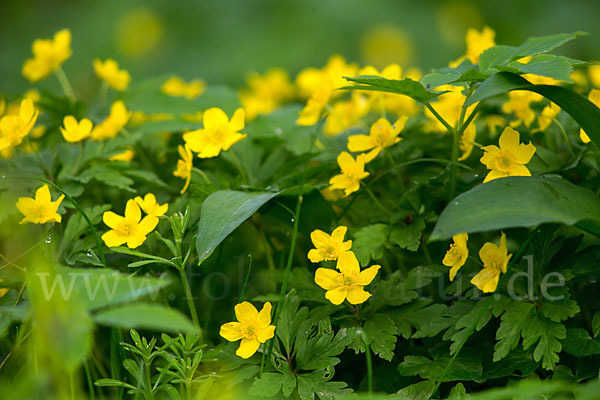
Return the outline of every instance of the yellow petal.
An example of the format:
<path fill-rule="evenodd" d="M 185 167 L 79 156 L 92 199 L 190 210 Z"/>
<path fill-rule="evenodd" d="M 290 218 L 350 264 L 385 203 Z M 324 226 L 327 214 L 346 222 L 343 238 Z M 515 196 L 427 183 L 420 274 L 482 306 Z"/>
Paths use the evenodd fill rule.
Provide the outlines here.
<path fill-rule="evenodd" d="M 236 355 L 245 359 L 250 357 L 255 354 L 259 347 L 260 343 L 258 339 L 253 339 L 245 338 L 241 340 L 240 346 L 236 352 Z"/>
<path fill-rule="evenodd" d="M 256 331 L 256 335 L 258 339 L 261 343 L 263 343 L 270 339 L 274 336 L 275 328 L 275 326 L 270 325 L 266 327 L 259 329 Z"/>
<path fill-rule="evenodd" d="M 359 274 L 360 268 L 358 261 L 354 253 L 350 251 L 348 251 L 338 255 L 338 259 L 336 267 L 339 270 L 344 274 Z"/>
<path fill-rule="evenodd" d="M 531 176 L 530 172 L 525 165 L 515 165 L 511 170 L 508 175 L 509 176 Z"/>
<path fill-rule="evenodd" d="M 111 230 L 102 235 L 102 239 L 105 243 L 107 247 L 117 247 L 127 242 L 128 238 L 127 236 L 120 233 L 120 232 L 113 230 Z"/>
<path fill-rule="evenodd" d="M 508 174 L 504 173 L 494 169 L 487 174 L 483 182 L 485 183 L 490 181 L 496 179 L 509 176 Z"/>
<path fill-rule="evenodd" d="M 482 261 L 484 265 L 488 264 L 497 258 L 501 253 L 499 247 L 495 244 L 490 242 L 486 242 L 481 248 L 479 252 L 479 256 Z"/>
<path fill-rule="evenodd" d="M 362 286 L 355 286 L 348 290 L 347 295 L 348 302 L 352 304 L 359 304 L 364 303 L 370 296 L 371 298 L 371 294 L 365 291 L 364 290 Z"/>
<path fill-rule="evenodd" d="M 492 145 L 488 146 L 481 147 L 484 152 L 483 156 L 481 157 L 480 162 L 484 164 L 488 169 L 494 169 L 497 155 L 500 149 L 496 146 L 495 145 Z"/>
<path fill-rule="evenodd" d="M 585 144 L 586 144 L 592 141 L 590 139 L 589 137 L 582 128 L 581 130 L 580 128 L 580 140 Z"/>
<path fill-rule="evenodd" d="M 39 203 L 47 204 L 51 202 L 51 197 L 48 185 L 46 184 L 36 190 L 36 201 Z"/>
<path fill-rule="evenodd" d="M 311 232 L 310 238 L 314 246 L 318 248 L 321 247 L 326 247 L 328 244 L 330 239 L 330 235 L 329 235 L 323 231 L 318 229 Z"/>
<path fill-rule="evenodd" d="M 488 268 L 483 268 L 470 282 L 477 287 L 485 293 L 490 293 L 495 291 L 499 280 L 499 271 L 494 271 Z"/>
<path fill-rule="evenodd" d="M 135 200 L 131 199 L 127 201 L 125 212 L 125 219 L 129 221 L 139 222 L 141 219 L 141 211 L 138 205 Z"/>
<path fill-rule="evenodd" d="M 363 286 L 369 285 L 375 277 L 380 267 L 379 265 L 374 265 L 360 272 L 356 281 L 355 284 Z"/>
<path fill-rule="evenodd" d="M 326 299 L 328 299 L 332 304 L 337 305 L 341 304 L 345 300 L 347 293 L 347 289 L 344 287 L 338 287 L 338 288 L 331 290 L 327 291 L 325 294 Z"/>
<path fill-rule="evenodd" d="M 343 226 L 339 226 L 332 232 L 331 237 L 332 241 L 339 242 L 339 243 L 343 242 L 344 238 L 345 235 L 347 231 L 347 227 Z"/>
<path fill-rule="evenodd" d="M 340 287 L 338 280 L 340 273 L 332 269 L 326 268 L 318 268 L 315 273 L 315 283 L 325 290 L 333 290 Z"/>
<path fill-rule="evenodd" d="M 271 314 L 272 306 L 270 302 L 266 302 L 260 312 L 259 312 L 257 320 L 260 326 L 263 327 L 270 325 L 271 321 Z"/>
<path fill-rule="evenodd" d="M 520 144 L 515 152 L 515 155 L 518 163 L 522 164 L 526 164 L 530 161 L 534 154 L 536 150 L 535 146 L 530 142 L 529 144 Z"/>
<path fill-rule="evenodd" d="M 234 309 L 236 317 L 239 322 L 251 321 L 255 321 L 258 317 L 259 312 L 257 310 L 251 303 L 245 301 L 236 305 Z"/>
<path fill-rule="evenodd" d="M 501 135 L 499 139 L 499 145 L 500 149 L 505 150 L 509 150 L 515 153 L 517 152 L 519 145 L 519 132 L 514 129 L 510 127 L 506 127 Z"/>
<path fill-rule="evenodd" d="M 125 221 L 124 217 L 120 216 L 115 213 L 111 211 L 108 211 L 103 213 L 103 222 L 108 226 L 113 229 L 118 229 L 116 228 Z"/>
<path fill-rule="evenodd" d="M 155 229 L 158 224 L 159 220 L 156 216 L 150 215 L 148 215 L 142 219 L 138 226 L 138 232 L 143 235 L 147 235 Z"/>
<path fill-rule="evenodd" d="M 347 152 L 344 151 L 339 154 L 337 158 L 337 162 L 339 166 L 342 171 L 346 169 L 352 168 L 354 166 L 355 162 L 354 158 Z"/>
<path fill-rule="evenodd" d="M 238 132 L 244 129 L 244 125 L 245 113 L 243 108 L 238 108 L 235 112 L 232 117 L 230 123 L 230 129 L 234 132 Z"/>
<path fill-rule="evenodd" d="M 321 252 L 316 249 L 311 249 L 308 253 L 308 257 L 311 262 L 314 263 L 318 263 L 324 260 L 325 259 Z"/>
<path fill-rule="evenodd" d="M 203 125 L 206 130 L 219 128 L 221 126 L 227 126 L 229 120 L 227 116 L 224 111 L 217 107 L 213 107 L 205 111 L 203 117 Z"/>
<path fill-rule="evenodd" d="M 357 135 L 353 135 L 348 138 L 348 149 L 352 152 L 359 152 L 366 151 L 371 149 L 376 146 L 371 140 L 369 136 L 362 134 Z"/>
<path fill-rule="evenodd" d="M 141 234 L 135 234 L 137 235 L 132 235 L 127 237 L 127 245 L 130 249 L 134 249 L 142 245 L 146 239 L 146 236 Z"/>
<path fill-rule="evenodd" d="M 219 334 L 224 338 L 229 341 L 233 342 L 241 339 L 244 337 L 242 333 L 240 328 L 241 324 L 238 322 L 229 322 L 221 326 Z"/>

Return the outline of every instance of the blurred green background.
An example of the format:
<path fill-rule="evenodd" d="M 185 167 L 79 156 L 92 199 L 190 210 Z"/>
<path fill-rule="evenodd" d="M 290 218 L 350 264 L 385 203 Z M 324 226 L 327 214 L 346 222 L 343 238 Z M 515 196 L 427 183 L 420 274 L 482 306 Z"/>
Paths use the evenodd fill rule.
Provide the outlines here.
<path fill-rule="evenodd" d="M 591 34 L 560 49 L 561 54 L 588 60 L 600 59 L 600 48 L 597 44 L 600 37 L 600 0 L 514 0 L 492 1 L 458 0 L 439 1 L 379 0 L 254 0 L 232 1 L 153 0 L 143 1 L 122 0 L 80 1 L 2 1 L 0 5 L 0 92 L 19 92 L 30 86 L 20 72 L 23 61 L 31 55 L 31 44 L 35 38 L 49 37 L 61 28 L 70 28 L 73 35 L 73 57 L 63 66 L 76 88 L 93 90 L 99 85 L 93 74 L 92 61 L 95 57 L 115 59 L 132 74 L 134 84 L 152 75 L 176 73 L 185 78 L 203 78 L 210 84 L 242 85 L 249 70 L 264 72 L 268 67 L 282 66 L 294 74 L 305 66 L 322 66 L 333 52 L 343 54 L 347 59 L 380 67 L 391 62 L 428 69 L 446 65 L 464 52 L 464 35 L 468 27 L 490 26 L 497 32 L 496 43 L 517 45 L 529 36 L 583 30 Z M 40 86 L 54 87 L 56 79 L 47 79 Z"/>

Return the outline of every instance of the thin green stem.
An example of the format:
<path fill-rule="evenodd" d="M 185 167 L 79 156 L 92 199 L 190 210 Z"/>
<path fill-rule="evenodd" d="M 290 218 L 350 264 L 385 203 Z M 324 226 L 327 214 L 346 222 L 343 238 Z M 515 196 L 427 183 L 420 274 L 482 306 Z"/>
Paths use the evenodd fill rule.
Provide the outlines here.
<path fill-rule="evenodd" d="M 575 155 L 568 136 L 562 124 L 555 118 L 553 121 L 558 127 L 568 147 L 570 154 L 574 157 Z"/>
<path fill-rule="evenodd" d="M 145 382 L 144 386 L 145 388 L 146 396 L 149 400 L 153 400 L 152 389 L 151 378 L 150 367 L 150 363 L 146 362 L 145 363 L 145 369 L 144 367 L 145 373 Z"/>
<path fill-rule="evenodd" d="M 184 268 L 179 268 L 180 276 L 182 284 L 183 285 L 189 309 L 193 323 L 196 328 L 200 329 L 200 326 L 195 305 L 192 294 L 190 286 L 188 281 L 186 272 Z"/>
<path fill-rule="evenodd" d="M 279 298 L 275 312 L 275 315 L 273 319 L 273 325 L 277 326 L 277 322 L 282 309 L 282 304 L 286 293 L 294 255 L 297 236 L 298 233 L 301 208 L 303 201 L 303 197 L 301 194 L 298 198 L 295 211 L 292 238 L 288 257 Z M 266 369 L 265 366 L 265 357 L 263 352 L 263 358 L 261 362 L 260 375 L 265 371 L 269 371 L 274 342 L 275 339 L 269 339 L 266 363 Z"/>
<path fill-rule="evenodd" d="M 194 171 L 201 175 L 205 181 L 206 183 L 211 184 L 213 184 L 212 183 L 206 174 L 201 170 L 199 168 L 193 167 L 193 171 Z"/>
<path fill-rule="evenodd" d="M 369 344 L 365 333 L 361 329 L 360 335 L 363 343 L 365 347 L 366 362 L 367 372 L 367 382 L 368 394 L 372 396 L 373 390 L 373 375 L 372 360 L 371 349 Z"/>
<path fill-rule="evenodd" d="M 247 183 L 247 178 L 245 173 L 233 149 L 230 149 L 231 158 L 233 159 L 235 165 L 238 170 L 238 171 L 242 177 L 242 181 L 245 183 Z"/>
<path fill-rule="evenodd" d="M 380 210 L 385 214 L 389 216 L 391 213 L 376 197 L 374 194 L 367 185 L 363 185 L 364 188 L 367 193 L 371 199 Z"/>
<path fill-rule="evenodd" d="M 65 95 L 71 99 L 72 101 L 76 101 L 76 97 L 72 87 L 67 77 L 62 68 L 63 67 L 59 67 L 56 71 L 55 69 L 55 74 L 58 79 L 62 89 Z"/>
<path fill-rule="evenodd" d="M 249 254 L 249 263 L 248 270 L 246 274 L 244 282 L 240 292 L 239 298 L 239 302 L 243 301 L 245 290 L 247 286 L 250 276 L 252 267 L 252 263 L 253 259 L 251 254 Z"/>
<path fill-rule="evenodd" d="M 90 400 L 94 400 L 95 398 L 94 386 L 93 383 L 88 363 L 87 360 L 84 364 L 84 368 L 86 376 L 87 381 Z"/>
<path fill-rule="evenodd" d="M 71 175 L 75 175 L 77 173 L 79 166 L 79 164 L 81 161 L 82 156 L 83 152 L 83 145 L 81 141 L 79 141 L 78 144 L 78 155 L 76 160 L 71 171 Z"/>
<path fill-rule="evenodd" d="M 44 161 L 40 155 L 37 149 L 33 144 L 30 139 L 27 135 L 26 140 L 28 145 L 42 167 L 48 178 L 53 181 L 55 179 L 51 170 Z"/>
<path fill-rule="evenodd" d="M 454 131 L 454 129 L 437 111 L 432 107 L 430 103 L 426 103 L 425 105 L 429 111 L 433 114 L 438 121 L 450 132 Z"/>
<path fill-rule="evenodd" d="M 486 303 L 474 322 L 470 327 L 467 334 L 462 341 L 453 356 L 448 363 L 437 381 L 433 391 L 432 396 L 436 393 L 451 367 L 469 338 L 473 333 L 476 327 L 487 312 L 494 298 L 494 294 L 491 294 L 484 300 Z M 534 230 L 530 231 L 524 242 L 522 244 L 514 257 L 512 257 L 507 267 L 506 273 L 501 278 L 496 288 L 500 287 L 508 275 L 516 261 L 521 257 L 537 231 L 535 228 Z"/>
<path fill-rule="evenodd" d="M 460 143 L 460 133 L 457 131 L 452 131 L 453 137 L 451 156 L 451 162 L 449 183 L 448 198 L 448 203 L 454 198 L 456 189 L 457 173 L 457 169 L 454 163 L 456 163 L 458 159 Z"/>

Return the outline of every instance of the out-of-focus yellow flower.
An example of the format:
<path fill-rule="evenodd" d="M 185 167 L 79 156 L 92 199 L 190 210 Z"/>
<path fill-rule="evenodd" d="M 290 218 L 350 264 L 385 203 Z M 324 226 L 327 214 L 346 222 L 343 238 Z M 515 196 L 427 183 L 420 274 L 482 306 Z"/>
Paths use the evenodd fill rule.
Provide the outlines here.
<path fill-rule="evenodd" d="M 484 183 L 498 178 L 512 176 L 531 176 L 530 172 L 525 165 L 531 160 L 536 150 L 535 146 L 531 143 L 525 144 L 519 142 L 519 132 L 509 127 L 506 127 L 499 139 L 499 146 L 492 145 L 483 147 L 484 154 L 480 160 L 487 168 L 491 170 L 485 178 Z"/>
<path fill-rule="evenodd" d="M 470 155 L 472 151 L 474 144 L 476 136 L 476 127 L 475 123 L 472 123 L 462 132 L 459 145 L 459 149 L 462 155 L 458 159 L 458 161 L 462 161 L 467 159 Z"/>
<path fill-rule="evenodd" d="M 396 62 L 402 65 L 408 65 L 413 61 L 414 55 L 414 47 L 411 38 L 405 31 L 394 25 L 376 25 L 368 29 L 361 37 L 360 42 L 361 59 L 363 59 L 368 63 L 378 66 L 382 66 Z"/>
<path fill-rule="evenodd" d="M 337 260 L 342 253 L 350 250 L 352 245 L 352 240 L 344 241 L 344 237 L 347 231 L 347 226 L 338 226 L 330 235 L 318 229 L 313 231 L 310 236 L 315 249 L 311 249 L 308 253 L 308 257 L 311 262 L 316 263 L 323 261 Z"/>
<path fill-rule="evenodd" d="M 329 112 L 323 130 L 326 135 L 334 136 L 350 128 L 359 124 L 362 117 L 368 113 L 369 109 L 369 102 L 367 101 L 366 97 L 359 93 L 353 92 L 349 100 L 339 100 L 334 103 Z"/>
<path fill-rule="evenodd" d="M 116 161 L 131 162 L 135 156 L 135 151 L 130 149 L 127 149 L 127 150 L 109 157 L 109 161 Z"/>
<path fill-rule="evenodd" d="M 501 127 L 507 126 L 507 122 L 505 118 L 499 115 L 493 114 L 483 117 L 483 121 L 492 135 L 495 136 L 496 132 L 496 128 Z"/>
<path fill-rule="evenodd" d="M 22 100 L 19 111 L 19 115 L 5 115 L 0 120 L 0 151 L 19 145 L 32 129 L 36 122 L 39 112 L 34 106 L 32 100 L 25 98 L 27 99 Z"/>
<path fill-rule="evenodd" d="M 326 65 L 323 69 L 309 68 L 303 70 L 297 75 L 296 82 L 301 96 L 309 99 L 304 110 L 301 111 L 297 124 L 307 126 L 314 125 L 318 120 L 321 112 L 328 102 L 330 98 L 339 95 L 335 90 L 347 84 L 343 77 L 355 76 L 359 68 L 354 64 L 348 64 L 342 56 L 338 55 L 334 55 L 328 61 Z"/>
<path fill-rule="evenodd" d="M 71 55 L 71 34 L 69 29 L 63 29 L 54 34 L 53 39 L 36 39 L 33 43 L 32 48 L 33 58 L 26 60 L 23 66 L 22 71 L 23 76 L 32 82 L 36 82 L 45 78 L 61 67 L 62 63 L 68 59 Z"/>
<path fill-rule="evenodd" d="M 132 113 L 127 110 L 125 105 L 121 100 L 117 100 L 112 104 L 109 116 L 101 123 L 94 127 L 91 133 L 91 138 L 94 140 L 104 140 L 113 138 L 125 127 Z"/>
<path fill-rule="evenodd" d="M 46 184 L 38 189 L 37 189 L 35 198 L 21 197 L 18 200 L 16 204 L 17 209 L 25 216 L 20 222 L 20 224 L 27 223 L 44 224 L 50 222 L 61 223 L 61 216 L 56 212 L 65 196 L 61 195 L 56 201 L 52 202 L 49 188 L 47 184 Z"/>
<path fill-rule="evenodd" d="M 182 96 L 188 99 L 193 99 L 198 97 L 205 91 L 206 85 L 204 81 L 199 79 L 195 79 L 187 83 L 180 77 L 175 76 L 170 78 L 162 85 L 161 90 L 164 94 L 171 96 Z"/>
<path fill-rule="evenodd" d="M 93 125 L 91 120 L 84 118 L 78 123 L 73 115 L 69 115 L 64 117 L 63 124 L 64 127 L 59 127 L 63 137 L 66 141 L 71 143 L 78 142 L 85 139 L 90 136 Z"/>
<path fill-rule="evenodd" d="M 528 127 L 529 127 L 536 117 L 535 113 L 531 108 L 531 103 L 539 100 L 539 95 L 526 91 L 512 91 L 508 93 L 509 99 L 502 104 L 502 111 L 507 114 L 514 114 L 517 119 L 509 123 L 512 128 L 517 127 L 523 123 Z"/>
<path fill-rule="evenodd" d="M 236 318 L 239 322 L 230 322 L 222 325 L 220 329 L 220 335 L 228 341 L 233 342 L 241 339 L 240 345 L 236 352 L 239 357 L 246 359 L 255 354 L 261 344 L 274 337 L 275 326 L 271 324 L 271 313 L 272 307 L 270 302 L 266 302 L 260 312 L 249 302 L 244 301 L 234 307 Z"/>
<path fill-rule="evenodd" d="M 330 179 L 329 183 L 331 189 L 340 189 L 344 190 L 344 196 L 347 196 L 359 189 L 360 185 L 360 181 L 370 174 L 364 170 L 364 168 L 366 161 L 366 154 L 359 154 L 355 160 L 349 153 L 344 151 L 336 159 L 341 170 L 341 174 L 336 175 Z"/>
<path fill-rule="evenodd" d="M 449 91 L 438 97 L 436 101 L 430 103 L 440 116 L 449 124 L 454 127 L 457 125 L 461 114 L 463 105 L 466 99 L 465 95 L 461 92 L 465 89 L 459 86 L 447 85 L 443 85 L 435 89 L 441 91 Z M 439 132 L 447 132 L 447 130 L 444 126 L 429 109 L 425 109 L 425 115 L 430 120 L 426 125 L 427 130 Z M 476 105 L 472 105 L 467 108 L 465 115 L 469 115 Z"/>
<path fill-rule="evenodd" d="M 348 138 L 348 149 L 352 152 L 359 152 L 370 151 L 366 156 L 366 162 L 370 162 L 382 151 L 386 148 L 390 147 L 403 139 L 398 136 L 404 127 L 408 117 L 402 117 L 392 126 L 386 118 L 380 118 L 371 126 L 369 135 L 360 134 L 358 135 L 353 135 Z"/>
<path fill-rule="evenodd" d="M 0 288 L 0 298 L 7 294 L 9 290 L 8 288 Z M 0 279 L 0 283 L 4 282 L 4 280 L 2 279 Z"/>
<path fill-rule="evenodd" d="M 36 126 L 31 130 L 30 135 L 31 137 L 36 139 L 41 137 L 46 133 L 47 127 L 42 125 L 37 125 L 39 126 Z"/>
<path fill-rule="evenodd" d="M 552 102 L 544 108 L 538 117 L 538 131 L 545 131 L 550 125 L 556 117 L 557 117 L 561 110 L 559 106 Z"/>
<path fill-rule="evenodd" d="M 126 13 L 119 19 L 116 29 L 116 42 L 121 52 L 127 56 L 137 58 L 145 56 L 157 47 L 160 43 L 164 34 L 164 24 L 161 15 L 150 9 L 140 7 L 132 10 Z"/>
<path fill-rule="evenodd" d="M 459 269 L 464 265 L 467 260 L 468 256 L 468 247 L 467 249 L 468 233 L 461 233 L 459 234 L 453 235 L 453 244 L 451 244 L 449 249 L 446 253 L 443 260 L 442 259 L 442 264 L 451 268 L 449 272 L 449 277 L 450 281 L 453 281 Z"/>
<path fill-rule="evenodd" d="M 125 70 L 120 70 L 116 61 L 112 59 L 106 59 L 104 62 L 99 59 L 95 59 L 93 62 L 94 69 L 97 76 L 102 80 L 107 83 L 109 87 L 123 92 L 127 87 L 131 79 L 129 72 Z"/>
<path fill-rule="evenodd" d="M 485 25 L 481 31 L 471 28 L 466 32 L 466 44 L 467 48 L 465 56 L 467 58 L 474 64 L 478 64 L 479 56 L 487 49 L 495 46 L 495 31 Z"/>
<path fill-rule="evenodd" d="M 490 293 L 495 291 L 497 287 L 501 273 L 506 273 L 508 263 L 512 255 L 513 254 L 508 254 L 506 242 L 506 235 L 502 233 L 499 246 L 490 242 L 485 243 L 480 250 L 479 254 L 484 266 L 476 276 L 470 281 L 473 284 L 485 293 Z"/>
<path fill-rule="evenodd" d="M 247 134 L 239 133 L 244 127 L 244 120 L 245 114 L 243 109 L 236 110 L 230 121 L 224 111 L 217 107 L 208 109 L 204 112 L 203 121 L 203 129 L 196 130 L 185 133 L 183 137 L 185 141 L 189 146 L 192 151 L 198 153 L 198 157 L 203 158 L 209 158 L 218 156 L 221 151 L 226 151 L 234 144 L 245 138 Z"/>
<path fill-rule="evenodd" d="M 600 65 L 592 65 L 588 67 L 588 73 L 590 81 L 593 87 L 596 88 L 600 89 Z"/>
<path fill-rule="evenodd" d="M 350 304 L 362 304 L 372 295 L 365 291 L 364 287 L 370 284 L 375 277 L 380 267 L 379 265 L 372 266 L 360 272 L 360 267 L 354 252 L 348 251 L 339 255 L 336 267 L 340 272 L 327 268 L 318 268 L 315 274 L 315 283 L 326 290 L 325 296 L 332 304 L 337 305 L 342 303 L 347 299 Z"/>
<path fill-rule="evenodd" d="M 598 107 L 600 107 L 600 90 L 596 89 L 592 89 L 589 94 L 588 97 L 589 100 Z M 582 128 L 581 130 L 580 128 L 580 138 L 583 143 L 588 143 L 591 141 L 589 137 Z"/>
<path fill-rule="evenodd" d="M 173 173 L 173 175 L 180 178 L 185 179 L 185 184 L 180 193 L 181 194 L 185 193 L 190 184 L 192 171 L 193 167 L 193 155 L 189 145 L 186 144 L 185 146 L 178 145 L 178 150 L 180 157 L 177 163 L 177 169 Z"/>
<path fill-rule="evenodd" d="M 262 76 L 257 73 L 251 73 L 247 79 L 248 89 L 241 91 L 240 96 L 242 105 L 246 112 L 246 119 L 251 120 L 260 114 L 267 114 L 271 112 L 285 101 L 292 99 L 295 93 L 295 89 L 289 78 L 289 74 L 284 69 L 278 68 L 274 68 L 269 70 Z"/>
<path fill-rule="evenodd" d="M 141 215 L 141 211 L 135 200 L 131 199 L 127 202 L 124 218 L 111 211 L 104 212 L 103 217 L 104 223 L 112 229 L 102 235 L 102 239 L 108 247 L 116 247 L 126 243 L 129 248 L 137 248 L 146 240 L 146 236 L 154 230 L 158 224 L 159 220 L 156 216 L 148 215 L 142 219 Z"/>
<path fill-rule="evenodd" d="M 569 77 L 572 79 L 575 84 L 575 90 L 579 92 L 581 90 L 586 87 L 587 87 L 588 83 L 588 79 L 584 69 L 578 68 L 573 70 Z"/>
<path fill-rule="evenodd" d="M 167 212 L 168 208 L 168 202 L 161 205 L 157 202 L 155 195 L 151 193 L 147 193 L 143 198 L 138 196 L 134 199 L 140 207 L 146 214 L 158 217 L 163 215 Z"/>
<path fill-rule="evenodd" d="M 194 113 L 190 113 L 182 114 L 181 117 L 184 120 L 190 122 L 200 122 L 202 121 L 204 112 L 201 110 Z"/>

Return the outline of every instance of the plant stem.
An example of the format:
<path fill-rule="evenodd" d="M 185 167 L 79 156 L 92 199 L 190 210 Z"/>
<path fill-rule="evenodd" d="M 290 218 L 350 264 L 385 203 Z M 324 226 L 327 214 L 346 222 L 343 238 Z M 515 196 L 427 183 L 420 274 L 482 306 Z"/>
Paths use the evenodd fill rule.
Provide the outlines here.
<path fill-rule="evenodd" d="M 425 105 L 429 111 L 433 114 L 438 121 L 450 132 L 454 131 L 454 128 L 432 107 L 430 103 L 426 103 Z"/>
<path fill-rule="evenodd" d="M 194 171 L 201 175 L 205 181 L 206 183 L 211 184 L 213 184 L 212 183 L 206 174 L 201 170 L 199 168 L 193 167 L 193 171 Z"/>
<path fill-rule="evenodd" d="M 148 399 L 149 400 L 153 400 L 151 383 L 150 364 L 147 362 L 145 362 L 145 386 L 146 395 Z"/>
<path fill-rule="evenodd" d="M 361 330 L 360 336 L 363 343 L 365 347 L 366 362 L 367 370 L 367 380 L 368 394 L 372 396 L 373 390 L 373 380 L 372 361 L 371 350 L 365 333 Z"/>
<path fill-rule="evenodd" d="M 249 254 L 249 263 L 248 270 L 246 274 L 244 282 L 240 292 L 239 298 L 239 302 L 243 301 L 244 293 L 248 283 L 251 272 L 252 266 L 252 260 L 253 262 L 252 256 L 253 255 Z"/>
<path fill-rule="evenodd" d="M 56 76 L 58 79 L 62 89 L 65 95 L 71 99 L 72 101 L 76 101 L 76 97 L 68 79 L 61 66 L 58 69 L 54 71 Z"/>
<path fill-rule="evenodd" d="M 283 299 L 287 291 L 288 282 L 294 255 L 299 223 L 301 208 L 303 201 L 303 197 L 301 194 L 298 198 L 295 211 L 292 238 L 290 249 L 285 270 L 280 294 L 272 324 L 276 326 L 282 307 Z M 266 364 L 266 368 L 263 368 L 265 364 L 265 360 L 264 353 L 261 363 L 260 376 L 265 370 L 268 371 L 270 367 L 270 362 L 272 354 L 274 342 L 275 338 L 269 340 Z"/>
<path fill-rule="evenodd" d="M 372 192 L 368 186 L 364 185 L 362 186 L 366 189 L 365 190 L 377 207 L 384 213 L 389 216 L 391 214 L 389 210 L 385 208 Z"/>
<path fill-rule="evenodd" d="M 230 149 L 230 153 L 235 165 L 238 170 L 238 171 L 242 177 L 243 182 L 247 184 L 247 179 L 244 171 L 233 149 Z"/>
<path fill-rule="evenodd" d="M 494 297 L 495 292 L 489 295 L 486 299 L 481 300 L 487 302 L 486 303 L 477 317 L 474 323 L 471 325 L 467 334 L 462 341 L 451 359 L 446 366 L 436 384 L 431 396 L 435 395 L 447 373 L 459 354 L 468 339 L 473 333 L 476 327 L 488 310 Z M 515 257 L 512 257 L 507 267 L 506 273 L 501 278 L 496 288 L 500 287 L 508 275 L 516 261 L 521 257 L 537 231 L 535 228 L 534 230 L 530 231 L 525 240 L 515 255 Z"/>
<path fill-rule="evenodd" d="M 198 318 L 196 309 L 192 295 L 191 289 L 187 277 L 186 272 L 184 268 L 179 268 L 180 276 L 182 284 L 184 288 L 189 309 L 193 323 L 196 328 L 200 329 L 200 326 Z"/>
<path fill-rule="evenodd" d="M 455 196 L 457 176 L 457 169 L 455 163 L 457 162 L 458 158 L 460 143 L 460 133 L 457 131 L 452 131 L 453 137 L 452 149 L 451 154 L 451 160 L 449 184 L 448 197 L 448 202 L 450 202 Z"/>
<path fill-rule="evenodd" d="M 84 364 L 84 368 L 86 376 L 88 387 L 90 398 L 90 400 L 94 400 L 95 398 L 94 388 L 90 371 L 87 360 Z"/>
<path fill-rule="evenodd" d="M 573 150 L 568 136 L 562 124 L 555 118 L 553 121 L 558 127 L 568 147 L 570 154 L 574 157 L 575 155 Z"/>

